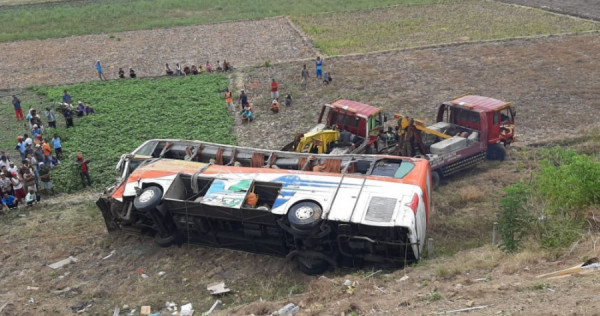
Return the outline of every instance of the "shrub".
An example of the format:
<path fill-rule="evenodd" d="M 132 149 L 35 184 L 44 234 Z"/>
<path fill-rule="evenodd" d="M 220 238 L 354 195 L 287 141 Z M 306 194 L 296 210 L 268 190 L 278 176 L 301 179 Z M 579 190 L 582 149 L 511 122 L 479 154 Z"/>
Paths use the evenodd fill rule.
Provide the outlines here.
<path fill-rule="evenodd" d="M 501 241 L 500 247 L 505 251 L 510 252 L 514 252 L 519 249 L 522 238 L 528 234 L 533 218 L 532 214 L 526 207 L 526 203 L 531 193 L 531 187 L 522 182 L 506 187 L 504 191 L 506 195 L 500 202 L 500 213 L 498 225 Z"/>

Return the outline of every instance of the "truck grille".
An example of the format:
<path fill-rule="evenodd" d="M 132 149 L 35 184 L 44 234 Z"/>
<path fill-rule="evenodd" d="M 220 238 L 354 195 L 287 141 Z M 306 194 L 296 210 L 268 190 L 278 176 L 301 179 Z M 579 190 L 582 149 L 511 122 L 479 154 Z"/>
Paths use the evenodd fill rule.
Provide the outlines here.
<path fill-rule="evenodd" d="M 373 197 L 370 202 L 368 209 L 366 213 L 365 220 L 376 222 L 390 222 L 392 218 L 394 212 L 395 206 L 397 199 L 393 198 L 385 197 Z"/>

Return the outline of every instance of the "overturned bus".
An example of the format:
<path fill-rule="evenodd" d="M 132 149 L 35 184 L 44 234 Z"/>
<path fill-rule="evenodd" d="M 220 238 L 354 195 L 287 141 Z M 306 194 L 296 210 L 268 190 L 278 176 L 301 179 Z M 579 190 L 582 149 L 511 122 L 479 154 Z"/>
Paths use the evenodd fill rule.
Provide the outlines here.
<path fill-rule="evenodd" d="M 285 257 L 296 262 L 300 270 L 308 274 L 318 274 L 336 266 L 360 266 L 371 263 L 398 266 L 419 260 L 422 254 L 431 202 L 431 168 L 425 159 L 378 155 L 317 155 L 256 149 L 194 141 L 176 140 L 149 140 L 129 154 L 123 156 L 118 165 L 121 176 L 118 182 L 107 189 L 97 202 L 109 232 L 126 231 L 153 237 L 159 246 L 169 246 L 173 244 L 190 243 Z"/>

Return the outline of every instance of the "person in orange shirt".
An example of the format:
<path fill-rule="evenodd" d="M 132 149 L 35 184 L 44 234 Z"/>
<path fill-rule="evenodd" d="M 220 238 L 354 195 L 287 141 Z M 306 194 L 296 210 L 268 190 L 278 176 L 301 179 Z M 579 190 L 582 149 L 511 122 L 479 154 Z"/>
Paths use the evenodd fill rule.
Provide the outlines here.
<path fill-rule="evenodd" d="M 44 139 L 42 147 L 44 155 L 44 162 L 46 166 L 50 166 L 50 162 L 52 153 L 52 151 L 51 147 L 47 138 L 45 139 Z"/>
<path fill-rule="evenodd" d="M 277 113 L 279 112 L 279 104 L 275 98 L 272 102 L 270 109 L 272 112 Z"/>
<path fill-rule="evenodd" d="M 233 112 L 234 110 L 235 112 L 235 107 L 233 103 L 232 94 L 227 87 L 225 94 L 225 99 L 229 109 L 229 106 Z"/>

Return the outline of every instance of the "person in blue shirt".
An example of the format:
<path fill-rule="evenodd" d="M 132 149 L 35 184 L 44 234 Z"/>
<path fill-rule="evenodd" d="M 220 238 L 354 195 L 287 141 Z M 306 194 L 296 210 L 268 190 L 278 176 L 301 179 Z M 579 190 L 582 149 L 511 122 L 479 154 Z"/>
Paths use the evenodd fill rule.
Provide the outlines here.
<path fill-rule="evenodd" d="M 242 115 L 242 121 L 245 122 L 247 121 L 248 123 L 253 121 L 253 115 L 252 110 L 250 106 L 247 106 L 246 108 L 245 106 Z"/>
<path fill-rule="evenodd" d="M 98 61 L 97 59 L 95 66 L 99 76 L 100 80 L 106 80 L 105 76 L 103 75 L 103 71 L 102 66 L 99 59 Z"/>
<path fill-rule="evenodd" d="M 57 157 L 60 159 L 62 158 L 62 149 L 61 140 L 59 136 L 55 133 L 53 136 L 53 138 L 51 141 Z"/>
<path fill-rule="evenodd" d="M 5 192 L 2 199 L 1 198 L 2 208 L 6 210 L 15 209 L 18 207 L 18 202 L 15 196 L 11 195 L 8 194 L 10 193 Z"/>
<path fill-rule="evenodd" d="M 70 95 L 67 90 L 64 90 L 64 93 L 62 99 L 63 99 L 63 103 L 68 103 L 66 104 L 72 105 L 72 99 Z"/>
<path fill-rule="evenodd" d="M 17 121 L 20 121 L 24 119 L 23 113 L 22 111 L 20 98 L 19 100 L 16 95 L 13 95 L 12 98 L 13 98 L 12 103 L 13 104 L 16 117 Z"/>
<path fill-rule="evenodd" d="M 15 149 L 19 151 L 21 158 L 21 160 L 24 160 L 26 157 L 26 148 L 25 141 L 24 143 L 21 136 L 18 136 L 17 139 L 18 142 L 15 148 Z"/>
<path fill-rule="evenodd" d="M 319 57 L 321 56 L 317 56 L 315 63 L 316 71 L 316 77 L 318 78 L 322 78 L 322 72 L 323 60 Z"/>

